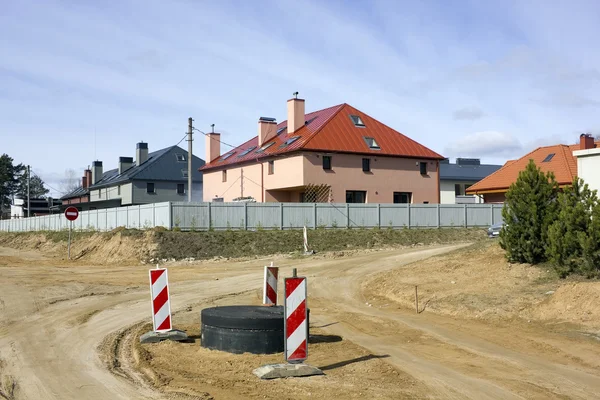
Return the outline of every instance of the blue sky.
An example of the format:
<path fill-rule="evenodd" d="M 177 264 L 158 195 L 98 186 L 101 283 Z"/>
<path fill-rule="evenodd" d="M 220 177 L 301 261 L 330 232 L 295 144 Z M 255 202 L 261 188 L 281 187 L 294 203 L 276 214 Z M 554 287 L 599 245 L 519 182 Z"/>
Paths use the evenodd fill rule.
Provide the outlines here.
<path fill-rule="evenodd" d="M 306 100 L 307 112 L 346 102 L 447 157 L 478 157 L 489 163 L 503 163 L 541 145 L 576 142 L 581 131 L 600 133 L 600 54 L 596 48 L 600 30 L 600 5 L 593 0 L 553 1 L 351 1 L 334 0 L 226 1 L 30 1 L 4 2 L 0 10 L 0 151 L 31 167 L 59 193 L 66 169 L 74 169 L 79 177 L 95 158 L 103 161 L 106 169 L 115 168 L 119 156 L 134 156 L 136 142 L 147 141 L 151 151 L 178 143 L 187 131 L 187 117 L 193 117 L 197 128 L 207 132 L 213 123 L 225 142 L 237 145 L 255 135 L 260 115 L 286 119 L 286 101 L 295 90 Z M 204 139 L 197 134 L 193 153 L 204 159 Z"/>

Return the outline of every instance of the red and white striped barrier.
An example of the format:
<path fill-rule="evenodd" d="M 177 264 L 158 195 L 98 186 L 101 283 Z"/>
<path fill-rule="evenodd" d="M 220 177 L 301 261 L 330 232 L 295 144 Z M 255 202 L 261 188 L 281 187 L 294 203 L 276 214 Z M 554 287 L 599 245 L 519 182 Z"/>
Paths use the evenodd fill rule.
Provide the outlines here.
<path fill-rule="evenodd" d="M 156 332 L 164 332 L 172 330 L 171 319 L 171 314 L 169 294 L 167 269 L 159 269 L 157 265 L 157 269 L 149 270 L 152 305 L 153 325 L 153 330 Z"/>
<path fill-rule="evenodd" d="M 263 300 L 263 304 L 268 305 L 277 305 L 277 297 L 278 275 L 278 267 L 274 267 L 272 261 L 270 267 L 264 266 L 264 281 Z"/>
<path fill-rule="evenodd" d="M 307 299 L 307 282 L 305 277 L 293 277 L 284 279 L 284 287 L 285 301 L 284 305 L 285 321 L 284 327 L 285 343 L 285 358 L 287 362 L 302 362 L 307 358 L 308 352 L 308 330 Z"/>

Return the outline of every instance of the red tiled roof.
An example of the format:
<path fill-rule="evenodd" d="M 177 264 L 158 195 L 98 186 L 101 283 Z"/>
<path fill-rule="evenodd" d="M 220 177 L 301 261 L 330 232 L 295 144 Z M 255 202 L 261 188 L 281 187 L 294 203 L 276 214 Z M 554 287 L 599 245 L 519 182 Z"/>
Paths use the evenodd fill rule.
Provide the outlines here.
<path fill-rule="evenodd" d="M 552 171 L 559 185 L 570 185 L 577 174 L 577 161 L 572 152 L 580 149 L 580 144 L 574 145 L 561 145 L 547 146 L 538 148 L 519 159 L 506 162 L 504 166 L 480 181 L 469 187 L 467 191 L 468 194 L 498 192 L 507 191 L 511 184 L 517 180 L 519 172 L 525 169 L 530 159 L 533 159 L 536 165 L 544 172 Z M 543 161 L 552 154 L 554 154 L 549 161 Z M 597 141 L 596 146 L 600 145 Z"/>
<path fill-rule="evenodd" d="M 347 104 L 342 104 L 304 115 L 306 124 L 291 135 L 287 135 L 287 120 L 277 124 L 277 131 L 282 130 L 280 134 L 262 146 L 273 144 L 261 152 L 257 152 L 258 137 L 253 138 L 236 148 L 223 154 L 215 160 L 206 164 L 199 170 L 206 170 L 250 161 L 300 150 L 339 152 L 383 155 L 435 159 L 443 159 L 444 157 L 365 114 Z M 370 149 L 365 141 L 364 137 L 374 138 L 381 150 Z M 365 127 L 356 127 L 349 115 L 358 115 L 362 120 Z M 289 138 L 299 136 L 294 142 L 286 146 L 281 147 Z M 252 148 L 250 152 L 242 155 L 245 151 Z"/>

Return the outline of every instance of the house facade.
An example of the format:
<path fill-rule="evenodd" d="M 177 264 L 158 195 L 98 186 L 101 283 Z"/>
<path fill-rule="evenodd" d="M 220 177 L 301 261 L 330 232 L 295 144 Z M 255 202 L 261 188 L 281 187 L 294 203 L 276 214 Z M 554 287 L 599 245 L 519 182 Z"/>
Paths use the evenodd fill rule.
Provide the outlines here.
<path fill-rule="evenodd" d="M 453 165 L 448 159 L 444 160 L 440 163 L 440 198 L 442 204 L 474 204 L 483 203 L 483 195 L 467 194 L 466 192 L 471 186 L 501 168 L 501 165 L 481 164 L 480 159 L 475 159 L 457 158 Z"/>
<path fill-rule="evenodd" d="M 169 201 L 188 201 L 188 152 L 177 146 L 173 146 L 149 153 L 147 143 L 141 142 L 136 144 L 136 158 L 130 157 L 119 157 L 117 168 L 104 171 L 103 161 L 93 161 L 91 169 L 85 171 L 81 186 L 62 198 L 64 207 L 73 205 L 82 210 L 105 208 L 153 203 Z M 192 201 L 202 201 L 203 195 L 203 185 L 202 174 L 199 170 L 204 164 L 204 160 L 192 155 Z"/>
<path fill-rule="evenodd" d="M 582 135 L 580 149 L 573 152 L 573 154 L 576 158 L 577 162 L 577 175 L 588 185 L 591 190 L 597 190 L 600 194 L 600 147 L 595 145 L 593 137 L 589 135 Z"/>
<path fill-rule="evenodd" d="M 216 132 L 206 136 L 207 164 L 200 169 L 204 174 L 204 201 L 234 201 L 240 198 L 251 197 L 260 202 L 321 202 L 344 203 L 439 203 L 439 163 L 443 157 L 422 145 L 347 104 L 343 104 L 307 114 L 304 100 L 295 98 L 287 102 L 287 120 L 278 124 L 273 118 L 261 117 L 258 122 L 258 135 L 240 146 L 221 155 L 220 135 Z"/>
<path fill-rule="evenodd" d="M 511 160 L 504 164 L 500 169 L 468 188 L 466 193 L 483 196 L 485 203 L 504 203 L 505 195 L 512 183 L 516 182 L 520 171 L 524 171 L 530 159 L 545 173 L 552 172 L 560 187 L 566 187 L 572 185 L 573 180 L 578 174 L 578 162 L 574 153 L 580 151 L 585 152 L 599 147 L 599 143 L 594 141 L 594 138 L 588 135 L 580 135 L 580 144 L 570 145 L 559 145 L 539 147 L 518 160 Z"/>

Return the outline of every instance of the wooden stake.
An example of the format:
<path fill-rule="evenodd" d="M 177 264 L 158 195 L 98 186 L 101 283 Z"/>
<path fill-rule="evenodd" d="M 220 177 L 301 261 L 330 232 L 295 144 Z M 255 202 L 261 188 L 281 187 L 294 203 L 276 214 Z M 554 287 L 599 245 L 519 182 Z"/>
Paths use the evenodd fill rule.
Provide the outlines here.
<path fill-rule="evenodd" d="M 419 313 L 418 298 L 418 288 L 415 284 L 415 303 L 416 311 L 417 315 Z"/>

